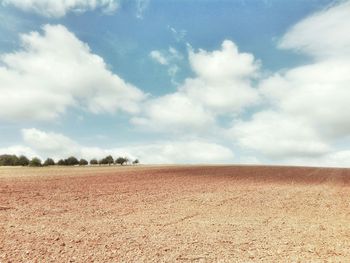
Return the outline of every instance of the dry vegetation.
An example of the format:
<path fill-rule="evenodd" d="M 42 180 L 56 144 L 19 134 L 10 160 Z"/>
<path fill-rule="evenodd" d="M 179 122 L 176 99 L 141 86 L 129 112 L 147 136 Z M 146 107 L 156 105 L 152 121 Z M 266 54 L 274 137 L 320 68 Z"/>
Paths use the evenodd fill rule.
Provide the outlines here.
<path fill-rule="evenodd" d="M 306 262 L 347 262 L 350 257 L 350 170 L 344 169 L 297 168 L 279 167 L 211 166 L 153 167 L 133 167 L 0 168 L 0 262 L 175 262 Z"/>

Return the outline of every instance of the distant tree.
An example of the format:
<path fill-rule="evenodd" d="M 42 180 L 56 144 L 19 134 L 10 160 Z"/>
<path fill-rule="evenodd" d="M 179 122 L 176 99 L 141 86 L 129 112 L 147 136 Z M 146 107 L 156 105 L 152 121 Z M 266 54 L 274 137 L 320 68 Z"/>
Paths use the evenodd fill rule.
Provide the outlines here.
<path fill-rule="evenodd" d="M 44 163 L 43 165 L 46 166 L 50 166 L 55 165 L 55 163 L 53 159 L 51 158 L 47 158 Z"/>
<path fill-rule="evenodd" d="M 79 163 L 78 159 L 76 157 L 72 156 L 68 158 L 65 160 L 66 165 L 72 166 L 74 165 L 78 165 Z"/>
<path fill-rule="evenodd" d="M 110 165 L 114 163 L 114 160 L 112 156 L 110 155 L 108 156 L 104 157 L 106 158 L 101 159 L 99 163 L 102 164 L 106 164 Z"/>
<path fill-rule="evenodd" d="M 124 157 L 118 157 L 115 162 L 116 164 L 125 165 L 123 164 L 127 163 L 128 159 Z"/>
<path fill-rule="evenodd" d="M 79 165 L 83 166 L 88 165 L 88 161 L 84 159 L 80 159 L 79 164 Z"/>
<path fill-rule="evenodd" d="M 23 166 L 28 166 L 29 164 L 29 160 L 26 156 L 22 155 L 18 158 L 18 165 Z"/>
<path fill-rule="evenodd" d="M 139 160 L 137 159 L 136 159 L 132 162 L 134 165 L 139 164 Z"/>
<path fill-rule="evenodd" d="M 105 156 L 105 161 L 106 161 L 108 165 L 110 165 L 114 163 L 114 160 L 112 156 L 110 155 L 106 157 Z"/>
<path fill-rule="evenodd" d="M 90 161 L 90 165 L 97 165 L 98 163 L 97 159 L 91 159 Z"/>
<path fill-rule="evenodd" d="M 29 162 L 29 166 L 36 167 L 38 167 L 42 165 L 42 162 L 39 158 L 35 157 Z"/>
<path fill-rule="evenodd" d="M 66 165 L 65 161 L 62 159 L 60 159 L 57 163 L 57 165 Z"/>
<path fill-rule="evenodd" d="M 19 160 L 17 156 L 15 155 L 3 154 L 5 155 L 0 155 L 0 166 L 12 166 L 19 165 Z"/>

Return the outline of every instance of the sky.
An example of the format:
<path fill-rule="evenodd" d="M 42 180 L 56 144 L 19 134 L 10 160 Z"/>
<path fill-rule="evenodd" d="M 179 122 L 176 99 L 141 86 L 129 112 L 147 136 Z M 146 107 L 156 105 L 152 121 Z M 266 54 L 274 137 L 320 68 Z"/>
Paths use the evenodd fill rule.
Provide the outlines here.
<path fill-rule="evenodd" d="M 201 1 L 185 0 L 0 0 L 0 154 L 5 153 L 59 159 L 73 155 L 79 158 L 101 158 L 107 155 L 137 158 L 143 163 L 164 164 L 174 163 L 207 164 L 263 164 L 350 167 L 350 1 L 318 0 L 283 1 L 279 0 L 205 0 Z"/>

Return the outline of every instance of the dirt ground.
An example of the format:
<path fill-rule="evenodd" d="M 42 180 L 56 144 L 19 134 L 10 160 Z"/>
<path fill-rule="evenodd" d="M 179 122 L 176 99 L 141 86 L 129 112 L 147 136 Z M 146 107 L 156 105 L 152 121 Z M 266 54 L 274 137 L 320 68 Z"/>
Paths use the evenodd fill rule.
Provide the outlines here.
<path fill-rule="evenodd" d="M 0 262 L 350 262 L 350 169 L 335 169 L 245 166 L 165 166 L 155 167 L 140 166 L 136 167 L 0 168 Z"/>

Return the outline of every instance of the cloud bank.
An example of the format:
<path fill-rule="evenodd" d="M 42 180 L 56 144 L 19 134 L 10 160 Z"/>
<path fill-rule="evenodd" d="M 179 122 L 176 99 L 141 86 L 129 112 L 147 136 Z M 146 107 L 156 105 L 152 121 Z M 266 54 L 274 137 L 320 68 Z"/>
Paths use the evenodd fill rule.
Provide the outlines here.
<path fill-rule="evenodd" d="M 0 148 L 0 154 L 6 153 L 23 154 L 31 157 L 38 156 L 44 159 L 48 157 L 54 158 L 56 161 L 61 158 L 66 158 L 73 155 L 79 158 L 85 158 L 89 160 L 93 158 L 102 158 L 108 155 L 116 157 L 121 156 L 126 156 L 132 159 L 139 158 L 142 163 L 147 164 L 161 164 L 184 163 L 226 163 L 231 162 L 234 157 L 233 152 L 228 148 L 219 144 L 198 139 L 182 141 L 161 141 L 143 144 L 136 146 L 131 146 L 107 149 L 98 147 L 89 147 L 82 145 L 66 136 L 55 132 L 47 132 L 33 128 L 28 129 L 22 129 L 22 134 L 23 144 L 5 148 Z"/>

